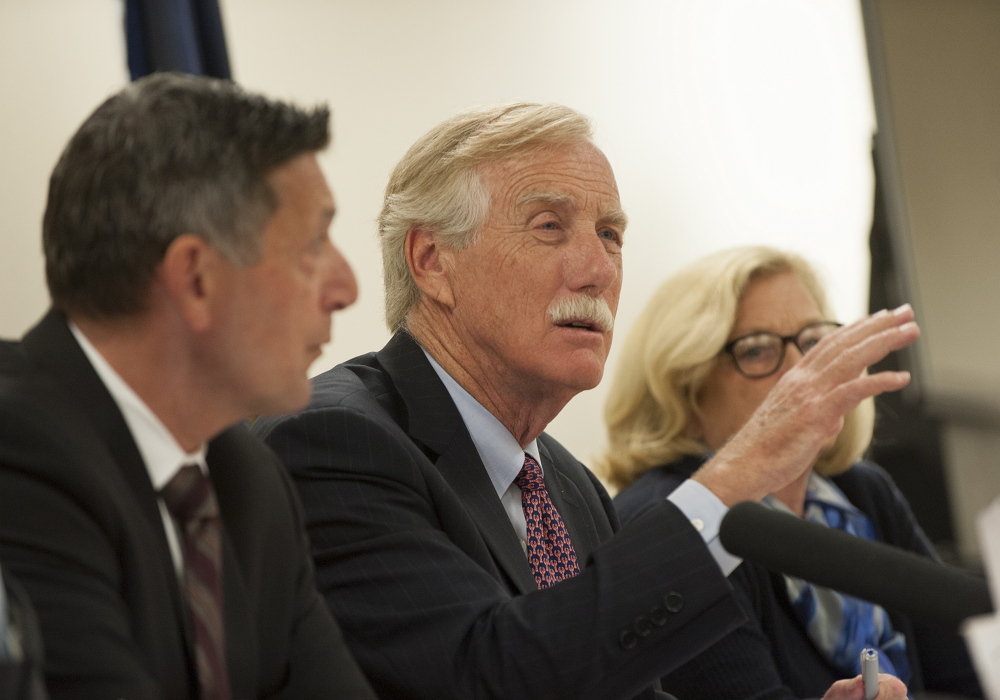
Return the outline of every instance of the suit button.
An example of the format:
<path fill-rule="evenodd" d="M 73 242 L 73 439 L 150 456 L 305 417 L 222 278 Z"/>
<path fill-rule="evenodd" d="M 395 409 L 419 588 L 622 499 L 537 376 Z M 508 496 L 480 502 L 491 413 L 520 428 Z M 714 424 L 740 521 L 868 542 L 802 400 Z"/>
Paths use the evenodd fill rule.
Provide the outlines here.
<path fill-rule="evenodd" d="M 638 617 L 635 621 L 633 627 L 636 634 L 641 637 L 644 637 L 648 635 L 652 629 L 652 625 L 649 619 L 642 617 Z"/>
<path fill-rule="evenodd" d="M 678 592 L 670 592 L 664 596 L 664 606 L 669 613 L 678 613 L 683 607 L 683 598 Z"/>
<path fill-rule="evenodd" d="M 634 632 L 626 629 L 622 631 L 619 638 L 621 646 L 626 650 L 630 650 L 634 648 L 638 642 L 638 638 Z"/>
<path fill-rule="evenodd" d="M 649 616 L 650 621 L 657 626 L 662 626 L 667 623 L 668 617 L 667 612 L 661 607 L 657 606 L 652 609 Z"/>

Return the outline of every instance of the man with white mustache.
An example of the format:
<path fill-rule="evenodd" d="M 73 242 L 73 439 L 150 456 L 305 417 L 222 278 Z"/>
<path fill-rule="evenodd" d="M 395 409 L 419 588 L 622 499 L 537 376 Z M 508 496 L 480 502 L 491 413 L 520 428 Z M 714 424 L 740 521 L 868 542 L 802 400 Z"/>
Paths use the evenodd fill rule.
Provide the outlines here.
<path fill-rule="evenodd" d="M 866 396 L 903 386 L 906 377 L 891 372 L 859 378 L 864 367 L 917 337 L 909 310 L 877 315 L 839 332 L 783 379 L 785 388 L 706 468 L 648 517 L 621 531 L 607 495 L 596 478 L 543 430 L 575 394 L 598 385 L 603 372 L 622 280 L 622 252 L 626 222 L 609 162 L 593 143 L 587 118 L 559 105 L 514 104 L 468 111 L 436 126 L 410 149 L 391 175 L 379 221 L 386 289 L 386 318 L 394 336 L 381 351 L 356 358 L 316 378 L 310 406 L 299 415 L 259 420 L 255 427 L 290 468 L 304 505 L 319 585 L 354 654 L 379 696 L 395 698 L 596 698 L 663 697 L 656 680 L 715 642 L 744 621 L 724 577 L 739 563 L 717 544 L 718 524 L 727 507 L 740 500 L 758 499 L 800 475 L 846 411 Z M 832 697 L 860 697 L 853 688 Z"/>

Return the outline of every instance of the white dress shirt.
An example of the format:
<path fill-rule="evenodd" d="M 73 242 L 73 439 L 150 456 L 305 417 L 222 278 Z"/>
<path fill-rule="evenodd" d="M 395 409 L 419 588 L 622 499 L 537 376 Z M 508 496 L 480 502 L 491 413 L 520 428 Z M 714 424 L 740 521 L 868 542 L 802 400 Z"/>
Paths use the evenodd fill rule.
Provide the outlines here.
<path fill-rule="evenodd" d="M 185 452 L 167 428 L 145 403 L 111 366 L 74 323 L 69 323 L 70 328 L 88 359 L 120 410 L 142 457 L 154 490 L 158 493 L 184 465 L 197 464 L 207 475 L 207 465 L 205 458 L 207 448 L 205 444 L 192 453 Z M 168 543 L 176 571 L 180 575 L 183 570 L 183 557 L 177 528 L 162 499 L 158 494 L 158 503 Z"/>
<path fill-rule="evenodd" d="M 533 441 L 523 449 L 502 423 L 463 388 L 424 350 L 425 355 L 444 385 L 455 404 L 470 434 L 494 487 L 525 550 L 526 524 L 521 504 L 521 493 L 514 481 L 522 467 L 525 453 L 530 455 L 544 468 L 538 453 L 537 442 Z M 714 493 L 700 483 L 687 479 L 668 498 L 689 520 L 702 537 L 724 575 L 728 576 L 743 561 L 727 552 L 722 546 L 718 536 L 720 524 L 728 509 Z"/>

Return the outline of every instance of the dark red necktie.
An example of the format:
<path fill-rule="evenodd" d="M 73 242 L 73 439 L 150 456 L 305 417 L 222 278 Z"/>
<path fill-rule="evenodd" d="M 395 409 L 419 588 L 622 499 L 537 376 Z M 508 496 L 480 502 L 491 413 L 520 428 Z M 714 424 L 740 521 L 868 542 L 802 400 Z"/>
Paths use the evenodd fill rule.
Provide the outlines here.
<path fill-rule="evenodd" d="M 231 696 L 225 651 L 225 633 L 223 617 L 223 603 L 220 522 L 218 507 L 211 481 L 198 465 L 188 465 L 181 468 L 160 493 L 168 510 L 178 525 L 182 536 L 184 590 L 195 634 L 195 650 L 201 700 L 229 700 Z"/>
<path fill-rule="evenodd" d="M 515 484 L 521 489 L 522 505 L 527 526 L 527 554 L 534 577 L 539 588 L 546 588 L 566 578 L 578 575 L 580 571 L 575 551 L 566 529 L 565 524 L 552 502 L 544 482 L 540 466 L 532 457 L 526 454 L 522 469 L 515 479 Z"/>

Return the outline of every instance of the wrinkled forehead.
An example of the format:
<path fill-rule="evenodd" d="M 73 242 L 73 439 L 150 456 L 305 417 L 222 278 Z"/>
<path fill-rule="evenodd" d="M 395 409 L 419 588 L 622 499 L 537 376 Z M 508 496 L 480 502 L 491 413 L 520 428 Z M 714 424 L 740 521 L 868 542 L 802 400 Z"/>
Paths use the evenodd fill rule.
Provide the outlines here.
<path fill-rule="evenodd" d="M 490 196 L 492 208 L 497 212 L 511 214 L 541 204 L 588 212 L 601 219 L 610 218 L 623 225 L 625 221 L 614 173 L 607 159 L 599 149 L 587 140 L 581 142 L 542 147 L 511 158 L 486 163 L 479 168 L 479 175 Z"/>

